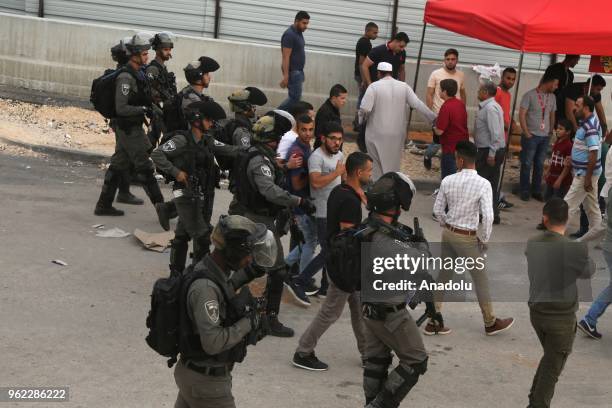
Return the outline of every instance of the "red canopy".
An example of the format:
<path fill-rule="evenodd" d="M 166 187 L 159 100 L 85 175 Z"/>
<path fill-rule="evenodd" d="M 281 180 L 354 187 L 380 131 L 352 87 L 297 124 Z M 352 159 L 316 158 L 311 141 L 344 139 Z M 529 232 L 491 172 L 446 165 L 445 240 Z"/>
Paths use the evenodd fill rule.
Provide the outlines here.
<path fill-rule="evenodd" d="M 599 55 L 612 55 L 612 25 L 608 19 L 612 14 L 612 0 L 585 0 L 581 1 L 569 0 L 429 0 L 426 5 L 424 18 L 425 22 L 444 29 L 505 47 L 528 52 Z"/>

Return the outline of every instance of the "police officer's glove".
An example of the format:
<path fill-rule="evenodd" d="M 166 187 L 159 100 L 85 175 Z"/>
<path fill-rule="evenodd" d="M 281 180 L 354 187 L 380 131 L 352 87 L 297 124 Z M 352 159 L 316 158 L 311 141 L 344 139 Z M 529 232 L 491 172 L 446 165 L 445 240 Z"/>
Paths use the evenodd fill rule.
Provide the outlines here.
<path fill-rule="evenodd" d="M 299 208 L 303 210 L 305 214 L 310 215 L 316 212 L 316 208 L 314 204 L 311 200 L 306 198 L 302 198 L 298 207 Z"/>

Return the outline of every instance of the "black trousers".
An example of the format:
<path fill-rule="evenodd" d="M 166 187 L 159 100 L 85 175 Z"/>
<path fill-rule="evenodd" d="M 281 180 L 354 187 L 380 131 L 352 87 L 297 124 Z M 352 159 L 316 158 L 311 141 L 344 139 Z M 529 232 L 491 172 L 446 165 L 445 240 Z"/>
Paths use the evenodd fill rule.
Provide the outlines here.
<path fill-rule="evenodd" d="M 494 215 L 497 219 L 499 216 L 499 211 L 498 207 L 499 197 L 498 187 L 500 179 L 501 167 L 503 163 L 506 152 L 505 148 L 497 150 L 495 156 L 495 164 L 492 166 L 487 163 L 487 159 L 489 154 L 489 148 L 478 148 L 478 154 L 476 164 L 476 169 L 478 174 L 490 182 L 493 192 L 493 209 Z"/>

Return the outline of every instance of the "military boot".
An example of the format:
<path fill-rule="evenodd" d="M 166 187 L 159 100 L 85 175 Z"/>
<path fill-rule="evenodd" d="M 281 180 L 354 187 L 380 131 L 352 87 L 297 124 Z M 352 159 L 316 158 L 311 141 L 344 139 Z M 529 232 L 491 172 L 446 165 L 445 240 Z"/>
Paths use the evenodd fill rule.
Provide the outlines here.
<path fill-rule="evenodd" d="M 384 387 L 374 400 L 373 400 L 366 405 L 366 408 L 398 408 L 402 401 L 418 381 L 420 373 L 425 371 L 419 371 L 423 363 L 410 366 L 407 368 L 400 365 L 390 373 L 385 383 Z M 427 359 L 424 363 L 426 368 Z"/>
<path fill-rule="evenodd" d="M 144 201 L 141 199 L 132 194 L 132 193 L 128 191 L 126 192 L 118 192 L 116 201 L 120 203 L 128 204 L 133 205 L 143 205 Z"/>
<path fill-rule="evenodd" d="M 176 237 L 170 241 L 170 263 L 169 267 L 172 274 L 181 274 L 185 268 L 188 249 L 188 241 L 181 237 Z"/>
<path fill-rule="evenodd" d="M 169 231 L 170 229 L 170 218 L 168 208 L 168 204 L 172 203 L 173 205 L 173 202 L 165 203 L 161 202 L 163 203 L 156 203 L 155 206 L 159 222 L 162 227 L 165 231 Z"/>
<path fill-rule="evenodd" d="M 93 214 L 100 216 L 123 216 L 124 212 L 113 207 L 112 205 L 120 180 L 119 181 L 120 174 L 114 170 L 111 165 L 106 172 L 101 192 Z"/>

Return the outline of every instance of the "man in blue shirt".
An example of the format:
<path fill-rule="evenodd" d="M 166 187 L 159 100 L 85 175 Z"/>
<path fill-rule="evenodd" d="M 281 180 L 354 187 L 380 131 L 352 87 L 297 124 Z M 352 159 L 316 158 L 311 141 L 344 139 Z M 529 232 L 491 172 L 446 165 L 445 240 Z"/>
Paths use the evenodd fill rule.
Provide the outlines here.
<path fill-rule="evenodd" d="M 288 97 L 278 108 L 282 110 L 289 110 L 292 104 L 300 100 L 302 93 L 302 85 L 304 81 L 305 49 L 305 41 L 303 37 L 303 33 L 308 27 L 310 17 L 308 13 L 304 11 L 300 11 L 296 14 L 294 22 L 284 33 L 281 39 L 282 63 L 281 67 L 283 77 L 280 83 L 280 88 L 288 88 Z"/>
<path fill-rule="evenodd" d="M 602 219 L 597 196 L 597 185 L 601 172 L 601 149 L 602 131 L 599 121 L 594 113 L 595 107 L 595 101 L 589 96 L 584 96 L 577 99 L 574 113 L 580 123 L 575 136 L 571 157 L 574 178 L 565 199 L 569 207 L 568 232 L 574 232 L 580 213 L 581 203 L 587 215 L 590 227 L 589 232 L 579 239 L 586 241 L 594 238 L 602 229 Z"/>

